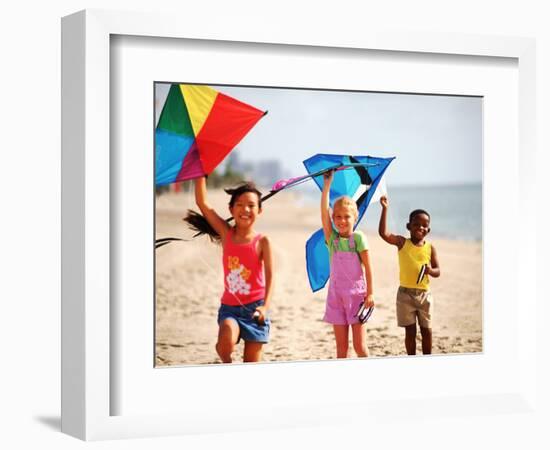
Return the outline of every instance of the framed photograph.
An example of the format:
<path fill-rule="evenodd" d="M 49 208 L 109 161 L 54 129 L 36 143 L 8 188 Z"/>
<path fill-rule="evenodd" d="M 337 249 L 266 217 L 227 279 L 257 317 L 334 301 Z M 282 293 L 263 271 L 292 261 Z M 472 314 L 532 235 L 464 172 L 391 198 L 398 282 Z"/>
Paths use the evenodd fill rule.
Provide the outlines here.
<path fill-rule="evenodd" d="M 421 272 L 428 266 L 411 267 L 413 280 L 403 280 L 406 295 L 425 297 L 428 291 L 437 300 L 424 303 L 418 320 L 426 339 L 415 339 L 416 324 L 410 320 L 407 301 L 400 306 L 400 319 L 408 322 L 414 352 L 438 354 L 474 353 L 483 351 L 482 320 L 482 96 L 387 93 L 260 86 L 214 86 L 159 82 L 155 84 L 156 187 L 155 218 L 155 364 L 159 367 L 220 363 L 224 357 L 234 362 L 253 359 L 250 349 L 258 345 L 235 345 L 217 354 L 218 322 L 219 298 L 225 303 L 221 313 L 238 322 L 245 337 L 270 339 L 258 355 L 264 363 L 332 359 L 342 355 L 380 357 L 406 354 L 402 327 L 396 326 L 395 294 L 399 280 L 396 247 L 378 237 L 381 195 L 392 198 L 385 225 L 397 235 L 411 237 L 406 227 L 411 212 L 423 208 L 430 216 L 430 229 L 422 240 L 436 248 L 436 263 L 447 261 L 446 276 L 436 280 Z M 242 122 L 248 134 L 209 176 L 207 193 L 218 214 L 229 216 L 229 196 L 223 189 L 243 185 L 243 180 L 253 180 L 264 199 L 251 228 L 268 237 L 272 245 L 273 297 L 268 325 L 253 324 L 255 299 L 262 301 L 266 293 L 254 294 L 254 275 L 238 257 L 241 247 L 228 248 L 207 238 L 208 233 L 198 236 L 188 211 L 197 210 L 192 179 L 197 176 L 192 164 L 194 144 L 208 165 L 210 151 L 221 154 L 216 138 L 232 149 L 232 134 L 222 135 L 220 129 L 238 129 Z M 370 255 L 366 265 L 355 256 L 333 284 L 328 282 L 330 255 L 322 238 L 320 214 L 322 175 L 313 178 L 308 175 L 341 163 L 330 192 L 334 202 L 343 195 L 356 200 L 354 242 Z M 376 305 L 362 326 L 357 313 L 363 304 L 367 289 L 352 290 L 366 281 L 360 270 L 351 275 L 353 268 L 368 269 Z M 223 128 L 216 109 L 222 110 L 235 125 Z M 431 322 L 437 304 L 437 319 L 433 324 L 434 343 L 430 345 Z M 233 319 L 234 306 L 246 316 Z M 462 294 L 465 300 L 457 304 L 456 298 Z M 350 302 L 342 305 L 342 294 Z"/>
<path fill-rule="evenodd" d="M 536 333 L 528 314 L 537 308 L 534 271 L 519 263 L 536 253 L 534 238 L 527 237 L 521 246 L 508 247 L 510 217 L 521 217 L 526 227 L 535 226 L 533 187 L 529 174 L 535 165 L 534 124 L 534 41 L 521 38 L 388 32 L 320 34 L 291 30 L 270 33 L 244 26 L 205 32 L 198 22 L 182 28 L 178 21 L 166 15 L 85 11 L 63 18 L 62 343 L 62 431 L 85 440 L 167 435 L 266 428 L 266 421 L 258 422 L 250 402 L 261 405 L 270 428 L 372 419 L 398 420 L 395 404 L 410 404 L 424 412 L 436 408 L 441 416 L 522 412 L 535 408 Z M 194 235 L 181 220 L 189 209 L 196 209 L 193 183 L 158 183 L 158 133 L 167 129 L 161 118 L 172 90 L 183 99 L 190 88 L 226 96 L 266 113 L 230 150 L 229 156 L 209 175 L 208 194 L 220 217 L 229 217 L 228 198 L 216 186 L 227 187 L 238 178 L 255 178 L 261 191 L 273 191 L 273 184 L 309 173 L 302 161 L 319 154 L 394 158 L 384 174 L 392 231 L 406 236 L 410 210 L 421 207 L 431 213 L 431 236 L 441 262 L 441 277 L 431 280 L 435 306 L 432 356 L 423 356 L 419 340 L 416 357 L 405 356 L 404 330 L 395 321 L 395 293 L 399 284 L 397 252 L 377 235 L 381 208 L 375 193 L 358 228 L 365 234 L 372 260 L 376 307 L 366 326 L 370 358 L 361 358 L 351 343 L 347 360 L 337 360 L 333 326 L 323 322 L 327 287 L 312 292 L 306 269 L 306 240 L 322 227 L 319 209 L 321 190 L 315 180 L 283 190 L 265 203 L 257 220 L 257 231 L 270 237 L 273 253 L 272 337 L 263 349 L 262 363 L 221 364 L 220 352 L 216 352 L 217 318 L 224 276 L 220 247 Z M 360 396 L 336 396 L 337 386 L 351 386 L 366 378 L 375 388 Z M 231 418 L 217 403 L 232 392 L 244 400 L 233 403 Z M 239 343 L 233 355 L 235 362 L 243 361 L 243 343 Z M 178 239 L 155 249 L 155 240 Z M 402 379 L 415 379 L 414 392 Z M 502 258 L 503 246 L 510 257 Z"/>

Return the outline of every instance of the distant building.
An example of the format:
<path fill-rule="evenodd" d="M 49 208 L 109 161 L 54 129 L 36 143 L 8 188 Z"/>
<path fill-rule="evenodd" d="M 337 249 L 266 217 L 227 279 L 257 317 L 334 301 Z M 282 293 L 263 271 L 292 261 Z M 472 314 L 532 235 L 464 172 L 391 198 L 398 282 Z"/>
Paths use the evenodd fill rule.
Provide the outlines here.
<path fill-rule="evenodd" d="M 257 161 L 243 161 L 242 158 L 237 151 L 232 151 L 220 167 L 222 173 L 227 172 L 228 168 L 230 172 L 242 174 L 245 179 L 252 180 L 258 185 L 268 187 L 272 186 L 274 182 L 284 178 L 283 167 L 280 161 L 275 159 L 269 159 Z"/>
<path fill-rule="evenodd" d="M 278 160 L 263 160 L 255 164 L 254 171 L 254 178 L 255 182 L 259 185 L 270 187 L 277 181 L 284 177 L 282 163 Z"/>
<path fill-rule="evenodd" d="M 244 174 L 246 176 L 250 176 L 253 172 L 253 167 L 251 163 L 242 161 L 242 158 L 240 157 L 237 149 L 234 149 L 228 156 L 224 162 L 225 167 L 230 169 L 231 171 Z"/>

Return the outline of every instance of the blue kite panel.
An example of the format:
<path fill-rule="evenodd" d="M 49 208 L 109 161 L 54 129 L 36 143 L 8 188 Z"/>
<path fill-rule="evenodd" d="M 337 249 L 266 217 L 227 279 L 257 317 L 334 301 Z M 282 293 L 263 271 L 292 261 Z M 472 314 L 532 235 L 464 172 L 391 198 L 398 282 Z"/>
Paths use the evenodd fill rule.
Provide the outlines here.
<path fill-rule="evenodd" d="M 325 240 L 323 229 L 319 229 L 309 238 L 306 244 L 306 264 L 309 282 L 313 292 L 322 289 L 325 285 L 329 277 L 330 272 L 330 268 L 328 264 L 319 264 L 320 261 L 329 261 L 329 252 Z"/>
<path fill-rule="evenodd" d="M 155 133 L 155 182 L 156 186 L 166 185 L 175 181 L 180 171 L 183 162 L 190 148 L 194 141 L 194 137 L 188 137 L 160 129 L 157 129 Z"/>

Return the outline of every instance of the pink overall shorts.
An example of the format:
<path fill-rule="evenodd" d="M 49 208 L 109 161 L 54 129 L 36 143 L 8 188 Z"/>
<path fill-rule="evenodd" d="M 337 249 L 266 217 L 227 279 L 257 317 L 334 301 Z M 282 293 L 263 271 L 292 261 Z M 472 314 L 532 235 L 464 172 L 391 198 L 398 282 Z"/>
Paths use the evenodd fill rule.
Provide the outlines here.
<path fill-rule="evenodd" d="M 359 323 L 359 319 L 355 317 L 361 305 L 364 301 L 366 293 L 366 284 L 360 259 L 355 251 L 355 243 L 353 237 L 350 237 L 349 246 L 352 251 L 348 252 L 338 250 L 338 237 L 333 241 L 335 247 L 330 266 L 330 279 L 325 314 L 323 320 L 334 325 L 348 325 Z"/>

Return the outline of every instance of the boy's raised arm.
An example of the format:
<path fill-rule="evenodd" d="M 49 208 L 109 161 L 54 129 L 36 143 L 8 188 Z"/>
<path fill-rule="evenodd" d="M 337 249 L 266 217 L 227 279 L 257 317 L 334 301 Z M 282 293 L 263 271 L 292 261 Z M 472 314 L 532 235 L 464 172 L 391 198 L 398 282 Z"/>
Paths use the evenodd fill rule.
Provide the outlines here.
<path fill-rule="evenodd" d="M 329 206 L 329 194 L 333 176 L 333 171 L 329 171 L 324 174 L 324 183 L 322 192 L 321 203 L 321 216 L 324 234 L 325 242 L 329 242 L 332 231 L 332 225 L 330 217 Z"/>
<path fill-rule="evenodd" d="M 228 223 L 216 213 L 214 209 L 208 204 L 207 196 L 206 181 L 206 177 L 200 177 L 195 180 L 195 197 L 196 203 L 201 212 L 210 225 L 218 234 L 223 241 L 225 235 L 229 228 Z"/>
<path fill-rule="evenodd" d="M 387 218 L 388 200 L 386 196 L 382 196 L 380 199 L 380 203 L 382 208 L 379 225 L 379 234 L 382 239 L 388 243 L 397 246 L 399 250 L 402 248 L 405 242 L 405 238 L 403 236 L 395 235 L 391 233 L 387 230 Z"/>

